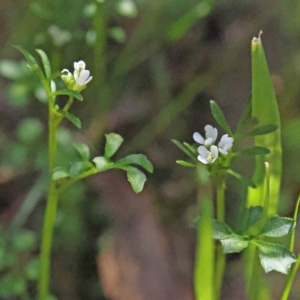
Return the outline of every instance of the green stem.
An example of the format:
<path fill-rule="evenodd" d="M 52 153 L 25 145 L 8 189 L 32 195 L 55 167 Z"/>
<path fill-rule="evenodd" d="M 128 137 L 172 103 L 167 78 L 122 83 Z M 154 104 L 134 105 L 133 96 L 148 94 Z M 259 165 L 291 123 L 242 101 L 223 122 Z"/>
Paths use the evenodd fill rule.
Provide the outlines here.
<path fill-rule="evenodd" d="M 215 272 L 215 293 L 216 299 L 220 298 L 221 291 L 224 272 L 226 263 L 226 259 L 224 254 L 222 250 L 221 244 L 218 244 L 217 247 L 216 269 Z M 217 220 L 223 222 L 225 221 L 225 186 L 223 181 L 221 181 L 221 182 L 217 184 Z"/>
<path fill-rule="evenodd" d="M 258 254 L 257 246 L 253 243 L 249 248 L 249 254 L 250 262 L 252 262 L 252 266 L 250 278 L 247 291 L 250 299 L 253 300 L 261 299 L 262 271 L 260 266 L 260 262 Z M 269 163 L 265 161 L 265 179 L 264 183 L 263 214 L 261 221 L 258 225 L 259 228 L 258 233 L 262 229 L 263 225 L 267 222 L 269 213 L 270 193 L 270 180 Z"/>
<path fill-rule="evenodd" d="M 55 123 L 55 113 L 53 100 L 50 89 L 49 90 L 48 85 L 44 85 L 48 96 L 48 116 L 49 136 L 48 145 L 49 149 L 48 156 L 49 170 L 48 168 L 49 176 L 49 186 L 46 209 L 43 228 L 42 239 L 41 251 L 40 258 L 40 270 L 38 288 L 38 300 L 47 300 L 49 292 L 50 270 L 50 262 L 52 241 L 54 225 L 56 216 L 58 197 L 58 193 L 56 187 L 55 182 L 51 180 L 51 175 L 56 165 L 57 139 L 56 141 L 57 127 Z"/>
<path fill-rule="evenodd" d="M 289 296 L 291 289 L 293 283 L 297 272 L 300 264 L 300 255 L 298 255 L 298 257 L 297 261 L 292 270 L 289 274 L 285 285 L 284 290 L 282 295 L 281 300 L 287 300 Z"/>
<path fill-rule="evenodd" d="M 295 230 L 296 228 L 295 227 L 292 231 L 290 245 L 289 250 L 292 252 L 294 252 L 295 236 L 296 230 Z M 299 208 L 300 202 L 300 194 L 299 194 L 296 205 L 293 218 L 294 222 L 296 223 L 298 215 Z"/>
<path fill-rule="evenodd" d="M 72 96 L 70 96 L 67 103 L 66 104 L 62 110 L 64 112 L 68 112 L 69 109 L 73 103 L 74 99 Z M 57 127 L 60 123 L 64 117 L 63 115 L 58 118 L 56 120 L 55 126 Z"/>

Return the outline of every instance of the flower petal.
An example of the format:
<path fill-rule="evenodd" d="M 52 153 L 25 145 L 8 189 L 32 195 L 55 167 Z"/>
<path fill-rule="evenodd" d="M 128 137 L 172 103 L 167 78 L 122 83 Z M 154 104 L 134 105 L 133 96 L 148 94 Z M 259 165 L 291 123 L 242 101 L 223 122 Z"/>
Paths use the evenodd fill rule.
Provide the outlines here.
<path fill-rule="evenodd" d="M 214 141 L 212 137 L 209 138 L 208 138 L 204 141 L 204 145 L 207 146 L 211 145 Z"/>
<path fill-rule="evenodd" d="M 208 154 L 208 150 L 205 148 L 207 147 L 201 146 L 197 148 L 199 149 L 198 150 L 199 154 L 205 158 L 207 158 Z"/>
<path fill-rule="evenodd" d="M 196 132 L 193 134 L 193 137 L 194 141 L 200 144 L 204 144 L 204 139 L 200 133 Z"/>
<path fill-rule="evenodd" d="M 203 157 L 200 155 L 197 157 L 199 161 L 205 164 L 209 164 L 208 163 L 207 159 Z"/>
<path fill-rule="evenodd" d="M 218 157 L 218 153 L 219 151 L 217 147 L 218 146 L 213 145 L 210 147 L 210 151 L 213 156 L 215 159 L 213 161 Z"/>
<path fill-rule="evenodd" d="M 226 155 L 229 153 L 227 151 L 221 148 L 219 148 L 219 150 L 222 154 Z"/>

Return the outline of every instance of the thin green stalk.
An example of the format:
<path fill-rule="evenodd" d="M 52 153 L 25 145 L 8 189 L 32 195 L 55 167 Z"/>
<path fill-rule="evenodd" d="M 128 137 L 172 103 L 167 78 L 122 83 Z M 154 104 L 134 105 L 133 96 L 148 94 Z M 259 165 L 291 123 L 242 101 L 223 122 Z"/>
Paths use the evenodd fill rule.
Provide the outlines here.
<path fill-rule="evenodd" d="M 253 300 L 261 299 L 260 295 L 261 291 L 261 286 L 262 270 L 261 270 L 257 247 L 256 245 L 252 244 L 248 251 L 252 251 L 251 256 L 252 254 L 252 272 L 250 277 L 250 281 L 248 285 L 248 294 L 250 299 Z M 264 224 L 268 218 L 269 213 L 270 193 L 270 174 L 269 163 L 265 161 L 265 172 L 264 189 L 263 208 L 264 206 L 262 219 L 259 225 L 260 230 Z"/>
<path fill-rule="evenodd" d="M 289 274 L 284 289 L 281 299 L 282 300 L 288 300 L 289 295 L 296 275 L 300 264 L 300 255 L 298 255 L 298 257 L 297 261 L 292 270 Z"/>
<path fill-rule="evenodd" d="M 296 230 L 295 230 L 296 228 L 295 227 L 292 231 L 290 245 L 289 250 L 292 252 L 294 252 L 295 236 Z M 296 223 L 298 215 L 299 208 L 300 202 L 300 194 L 299 194 L 296 205 L 293 218 L 294 222 Z"/>
<path fill-rule="evenodd" d="M 62 110 L 64 112 L 68 112 L 69 109 L 73 103 L 74 99 L 72 96 L 70 96 L 67 103 L 66 104 Z M 57 127 L 60 123 L 64 117 L 65 116 L 60 116 L 56 121 L 55 126 Z"/>
<path fill-rule="evenodd" d="M 219 299 L 220 297 L 222 285 L 224 272 L 226 263 L 226 258 L 222 250 L 221 244 L 218 244 L 217 247 L 216 270 L 215 268 L 215 295 L 216 299 Z M 225 221 L 225 186 L 223 181 L 221 181 L 221 182 L 217 184 L 217 220 L 223 222 Z"/>
<path fill-rule="evenodd" d="M 289 296 L 291 289 L 293 283 L 300 263 L 300 255 L 298 255 L 298 257 L 297 261 L 292 270 L 293 271 L 290 271 L 286 281 L 282 296 L 281 300 L 287 300 Z M 294 213 L 293 219 L 296 223 L 297 220 L 300 202 L 300 196 L 299 194 L 297 201 Z M 295 237 L 295 227 L 292 232 L 289 250 L 292 252 L 294 252 Z"/>
<path fill-rule="evenodd" d="M 45 89 L 48 95 L 48 99 L 49 119 L 48 118 L 49 134 L 48 147 L 49 151 L 48 154 L 49 170 L 48 168 L 49 176 L 49 187 L 47 201 L 46 212 L 45 212 L 43 229 L 42 238 L 41 253 L 40 258 L 40 274 L 38 286 L 38 300 L 46 300 L 48 296 L 49 292 L 50 271 L 51 251 L 53 232 L 57 209 L 58 195 L 55 183 L 54 181 L 51 181 L 51 174 L 54 169 L 56 165 L 56 161 L 57 141 L 56 139 L 57 127 L 55 124 L 54 109 L 54 105 L 50 89 Z"/>

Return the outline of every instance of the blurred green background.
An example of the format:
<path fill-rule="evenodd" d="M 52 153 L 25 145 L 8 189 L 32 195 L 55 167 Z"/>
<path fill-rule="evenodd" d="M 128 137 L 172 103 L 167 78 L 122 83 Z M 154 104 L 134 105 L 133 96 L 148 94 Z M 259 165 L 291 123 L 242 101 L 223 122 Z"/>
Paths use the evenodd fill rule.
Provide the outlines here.
<path fill-rule="evenodd" d="M 176 165 L 176 159 L 185 159 L 184 155 L 169 141 L 174 138 L 192 143 L 193 131 L 202 131 L 206 123 L 216 126 L 210 113 L 209 100 L 213 99 L 220 105 L 230 125 L 234 128 L 251 88 L 250 46 L 251 38 L 263 30 L 262 38 L 276 92 L 282 118 L 283 158 L 284 169 L 280 207 L 282 214 L 291 216 L 299 188 L 300 119 L 299 115 L 300 83 L 300 1 L 238 0 L 163 0 L 101 0 L 95 1 L 71 0 L 1 0 L 0 5 L 0 220 L 0 299 L 33 299 L 35 295 L 40 236 L 45 203 L 47 156 L 47 108 L 42 88 L 34 74 L 29 71 L 22 56 L 12 45 L 21 45 L 33 54 L 35 48 L 41 48 L 50 56 L 53 71 L 58 72 L 65 68 L 72 70 L 74 61 L 84 60 L 94 78 L 83 93 L 84 101 L 73 104 L 72 112 L 81 118 L 84 129 L 78 130 L 66 120 L 59 132 L 59 165 L 65 165 L 76 158 L 76 151 L 72 145 L 76 141 L 86 142 L 91 148 L 94 156 L 102 155 L 104 133 L 113 132 L 121 134 L 126 140 L 117 156 L 133 153 L 145 153 L 155 166 L 154 174 L 148 176 L 145 190 L 139 195 L 133 194 L 124 174 L 115 170 L 95 176 L 69 188 L 60 199 L 54 239 L 52 262 L 52 293 L 57 299 L 168 300 L 194 299 L 192 281 L 195 229 L 190 225 L 197 214 L 196 201 L 197 189 L 192 170 Z M 230 255 L 221 299 L 246 299 L 241 262 L 239 255 Z M 231 179 L 228 183 L 226 206 L 229 223 L 235 226 L 245 200 L 245 187 Z M 284 279 L 283 275 L 270 273 L 267 277 L 275 300 L 279 297 Z M 234 167 L 246 176 L 250 176 L 254 162 L 237 160 Z M 296 296 L 300 289 L 295 288 L 292 294 Z M 300 249 L 299 241 L 295 251 Z"/>

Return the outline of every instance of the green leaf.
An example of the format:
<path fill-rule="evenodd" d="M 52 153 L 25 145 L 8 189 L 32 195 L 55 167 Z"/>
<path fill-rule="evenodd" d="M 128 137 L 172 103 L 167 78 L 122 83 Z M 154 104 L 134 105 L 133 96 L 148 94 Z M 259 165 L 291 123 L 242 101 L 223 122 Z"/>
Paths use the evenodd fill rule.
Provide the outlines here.
<path fill-rule="evenodd" d="M 78 176 L 85 172 L 94 167 L 92 163 L 88 161 L 76 161 L 71 164 L 70 170 L 69 172 L 71 177 L 73 178 Z"/>
<path fill-rule="evenodd" d="M 26 285 L 25 278 L 19 276 L 15 276 L 10 273 L 7 274 L 1 278 L 0 285 L 0 296 L 5 297 L 13 295 L 23 295 L 26 288 Z"/>
<path fill-rule="evenodd" d="M 45 77 L 42 71 L 34 57 L 28 52 L 23 48 L 20 46 L 13 46 L 17 49 L 24 55 L 28 62 L 31 70 L 35 72 L 37 74 L 41 81 L 44 81 L 45 79 Z"/>
<path fill-rule="evenodd" d="M 243 127 L 246 123 L 251 117 L 252 109 L 252 95 L 251 92 L 245 104 L 239 121 L 237 126 L 236 131 L 234 135 L 234 139 L 235 138 L 240 135 L 241 132 Z"/>
<path fill-rule="evenodd" d="M 197 156 L 198 156 L 198 149 L 197 151 L 198 146 L 194 147 L 195 146 L 188 144 L 190 143 L 184 142 L 183 141 L 183 145 L 191 152 Z"/>
<path fill-rule="evenodd" d="M 49 80 L 51 78 L 51 74 L 52 75 L 50 62 L 48 57 L 44 51 L 40 49 L 36 49 L 37 52 L 40 56 L 42 60 L 42 61 L 45 71 L 46 78 Z"/>
<path fill-rule="evenodd" d="M 114 167 L 114 163 L 112 162 L 108 159 L 103 156 L 99 156 L 94 158 L 93 161 L 95 163 L 96 167 L 99 172 L 105 171 Z"/>
<path fill-rule="evenodd" d="M 57 110 L 57 111 L 74 124 L 77 128 L 81 129 L 81 123 L 80 119 L 69 112 L 68 111 L 64 111 L 60 109 Z"/>
<path fill-rule="evenodd" d="M 201 216 L 198 221 L 197 228 L 197 243 L 195 261 L 194 283 L 196 298 L 210 300 L 214 299 L 214 296 L 213 296 L 215 288 L 214 281 L 214 267 L 215 263 L 214 248 L 214 242 L 212 238 L 213 232 L 212 224 L 211 220 L 213 213 L 212 200 L 205 197 L 206 198 L 201 199 Z"/>
<path fill-rule="evenodd" d="M 290 233 L 295 226 L 296 225 L 293 219 L 284 217 L 274 216 L 272 216 L 263 227 L 259 235 L 263 236 L 272 237 L 279 237 L 284 236 Z"/>
<path fill-rule="evenodd" d="M 255 170 L 252 179 L 258 188 L 254 189 L 248 188 L 247 206 L 253 205 L 251 206 L 261 205 L 261 202 L 264 197 L 265 189 L 264 185 L 265 179 L 265 161 L 269 162 L 270 193 L 268 215 L 271 216 L 276 214 L 277 210 L 280 191 L 282 168 L 282 150 L 281 143 L 280 120 L 280 116 L 272 79 L 269 70 L 261 39 L 261 32 L 257 38 L 253 38 L 251 46 L 252 58 L 252 117 L 254 121 L 260 128 L 272 124 L 274 129 L 276 124 L 278 129 L 268 134 L 255 136 L 254 141 L 256 146 L 268 148 L 271 152 L 265 156 L 255 156 Z"/>
<path fill-rule="evenodd" d="M 35 259 L 33 259 L 28 262 L 25 267 L 25 273 L 26 277 L 30 280 L 36 280 L 38 278 L 39 272 L 39 259 L 37 258 Z"/>
<path fill-rule="evenodd" d="M 131 185 L 135 193 L 138 193 L 142 191 L 145 183 L 147 179 L 144 173 L 137 169 L 137 168 L 129 166 L 126 166 L 121 168 L 127 172 L 127 178 Z"/>
<path fill-rule="evenodd" d="M 183 160 L 177 160 L 176 163 L 183 166 L 188 167 L 194 168 L 197 166 L 194 164 L 190 163 Z"/>
<path fill-rule="evenodd" d="M 225 238 L 220 240 L 222 247 L 223 253 L 238 253 L 249 246 L 249 240 L 245 237 L 238 235 L 233 234 Z"/>
<path fill-rule="evenodd" d="M 183 145 L 182 143 L 175 139 L 170 140 L 181 150 L 191 158 L 196 161 L 197 161 L 197 159 L 196 155 Z"/>
<path fill-rule="evenodd" d="M 263 207 L 259 206 L 252 206 L 248 208 L 245 208 L 243 213 L 242 216 L 242 221 L 240 225 L 240 229 L 239 231 L 240 233 L 244 233 L 254 225 L 262 218 L 263 214 Z"/>
<path fill-rule="evenodd" d="M 16 257 L 15 254 L 11 253 L 11 251 L 9 252 L 3 247 L 1 247 L 0 250 L 0 271 L 2 271 L 8 267 L 12 266 L 16 261 Z"/>
<path fill-rule="evenodd" d="M 233 230 L 225 223 L 223 222 L 221 222 L 215 219 L 212 220 L 213 238 L 216 239 L 223 239 L 229 236 L 234 234 Z"/>
<path fill-rule="evenodd" d="M 152 163 L 148 160 L 146 156 L 142 154 L 131 154 L 133 155 L 128 155 L 128 156 L 115 162 L 115 166 L 118 167 L 130 164 L 134 164 L 139 165 L 149 172 L 152 173 L 153 171 L 153 167 Z"/>
<path fill-rule="evenodd" d="M 255 128 L 246 134 L 246 136 L 252 136 L 265 135 L 270 133 L 273 132 L 278 129 L 278 125 L 274 124 L 267 124 L 269 125 L 265 125 L 259 126 Z"/>
<path fill-rule="evenodd" d="M 118 134 L 114 133 L 110 133 L 105 135 L 106 136 L 105 153 L 104 155 L 106 158 L 110 158 L 114 155 L 121 145 L 123 141 L 123 138 Z"/>
<path fill-rule="evenodd" d="M 261 263 L 266 273 L 267 273 L 273 270 L 277 271 L 284 274 L 287 274 L 289 270 L 292 263 L 296 262 L 296 256 L 287 249 L 281 245 L 272 243 L 268 243 L 263 241 L 257 240 L 253 240 L 253 243 L 257 245 L 259 249 L 259 255 Z"/>
<path fill-rule="evenodd" d="M 72 90 L 66 89 L 61 89 L 63 90 L 59 90 L 51 94 L 54 96 L 61 95 L 67 95 L 75 98 L 81 101 L 83 100 L 83 96 L 78 92 Z"/>
<path fill-rule="evenodd" d="M 89 148 L 86 144 L 82 143 L 75 143 L 74 146 L 83 160 L 89 160 L 90 156 L 90 152 Z"/>
<path fill-rule="evenodd" d="M 266 148 L 257 146 L 253 146 L 255 147 L 249 148 L 245 150 L 240 151 L 239 154 L 244 155 L 265 155 L 270 153 L 270 150 Z"/>
<path fill-rule="evenodd" d="M 217 122 L 225 131 L 227 133 L 231 136 L 233 136 L 233 134 L 227 122 L 223 113 L 220 108 L 215 101 L 211 100 L 210 102 L 210 106 L 211 110 L 213 116 Z"/>
<path fill-rule="evenodd" d="M 233 176 L 239 180 L 244 184 L 253 188 L 256 188 L 256 185 L 249 179 L 234 171 L 230 169 L 229 170 L 228 168 L 227 173 Z"/>
<path fill-rule="evenodd" d="M 62 167 L 56 167 L 53 172 L 52 175 L 52 180 L 56 181 L 60 179 L 70 177 L 69 171 L 66 168 Z"/>
<path fill-rule="evenodd" d="M 26 250 L 33 246 L 36 240 L 35 234 L 33 232 L 27 231 L 22 231 L 24 232 L 19 232 L 14 235 L 13 234 L 12 240 L 13 246 L 14 248 L 17 252 Z"/>

